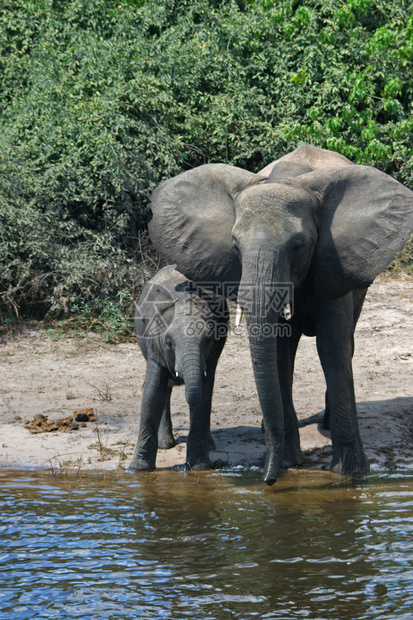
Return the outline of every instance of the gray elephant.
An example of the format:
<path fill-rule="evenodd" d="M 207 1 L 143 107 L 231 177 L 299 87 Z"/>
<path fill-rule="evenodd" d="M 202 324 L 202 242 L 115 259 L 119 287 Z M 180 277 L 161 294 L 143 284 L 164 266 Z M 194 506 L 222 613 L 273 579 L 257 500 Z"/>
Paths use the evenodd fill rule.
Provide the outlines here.
<path fill-rule="evenodd" d="M 135 315 L 135 326 L 138 343 L 147 362 L 146 376 L 143 390 L 139 436 L 130 466 L 131 470 L 154 470 L 158 447 L 169 448 L 176 444 L 172 432 L 170 401 L 173 386 L 185 384 L 185 394 L 190 410 L 190 427 L 187 442 L 186 466 L 191 469 L 206 469 L 210 467 L 209 450 L 213 445 L 210 429 L 211 403 L 216 366 L 226 340 L 228 325 L 228 308 L 226 300 L 196 286 L 170 265 L 158 272 L 145 286 L 137 303 Z"/>
<path fill-rule="evenodd" d="M 205 286 L 208 281 L 226 283 L 228 297 L 238 289 L 238 300 L 246 315 L 253 368 L 266 436 L 266 457 L 264 467 L 264 480 L 269 484 L 275 483 L 280 466 L 294 466 L 302 463 L 298 426 L 292 399 L 292 383 L 295 354 L 301 335 L 315 336 L 327 387 L 326 403 L 333 448 L 331 470 L 348 475 L 361 475 L 369 471 L 358 428 L 352 371 L 353 335 L 368 286 L 405 244 L 413 229 L 413 193 L 388 175 L 372 167 L 356 165 L 338 154 L 306 144 L 269 165 L 257 175 L 225 164 L 207 164 L 186 172 L 166 181 L 156 188 L 151 199 L 153 217 L 150 223 L 150 236 L 157 250 L 190 279 Z M 285 335 L 285 317 L 294 312 Z"/>

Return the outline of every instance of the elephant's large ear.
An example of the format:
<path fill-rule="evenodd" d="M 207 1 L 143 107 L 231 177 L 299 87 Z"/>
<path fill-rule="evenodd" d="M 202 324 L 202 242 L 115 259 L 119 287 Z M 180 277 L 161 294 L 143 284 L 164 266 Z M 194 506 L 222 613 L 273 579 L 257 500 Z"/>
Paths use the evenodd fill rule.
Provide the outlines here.
<path fill-rule="evenodd" d="M 188 278 L 199 283 L 228 281 L 239 282 L 241 274 L 241 266 L 237 255 L 232 246 L 232 229 L 235 223 L 234 196 L 255 178 L 254 174 L 239 168 L 223 164 L 208 164 L 185 172 L 164 182 L 155 189 L 151 197 L 151 206 L 153 217 L 149 225 L 150 236 L 156 248 L 167 261 L 176 264 L 178 270 Z"/>
<path fill-rule="evenodd" d="M 386 174 L 374 168 L 355 165 L 341 168 L 317 170 L 299 178 L 319 197 L 318 226 L 318 240 L 314 255 L 314 273 L 316 289 L 322 295 L 337 296 L 355 288 L 364 288 L 370 285 L 374 279 L 391 261 L 396 253 L 402 249 L 413 231 L 413 192 Z"/>

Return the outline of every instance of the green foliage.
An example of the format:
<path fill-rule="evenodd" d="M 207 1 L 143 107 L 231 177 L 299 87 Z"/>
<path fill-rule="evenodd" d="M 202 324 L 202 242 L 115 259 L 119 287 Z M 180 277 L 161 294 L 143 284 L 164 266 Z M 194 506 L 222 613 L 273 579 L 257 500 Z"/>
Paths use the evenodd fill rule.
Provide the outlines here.
<path fill-rule="evenodd" d="M 151 189 L 164 178 L 202 163 L 223 161 L 256 171 L 304 141 L 340 152 L 357 163 L 375 165 L 413 189 L 413 9 L 408 0 L 348 0 L 228 0 L 117 0 L 2 0 L 0 16 L 0 312 L 58 313 L 75 312 L 79 298 L 98 315 L 109 302 L 119 306 L 118 290 L 134 296 L 151 271 L 139 248 L 149 215 L 147 204 Z"/>
<path fill-rule="evenodd" d="M 397 254 L 392 264 L 388 267 L 387 272 L 393 274 L 413 276 L 413 235 L 405 246 L 404 250 Z"/>
<path fill-rule="evenodd" d="M 118 292 L 115 299 L 108 299 L 102 307 L 102 299 L 98 297 L 94 298 L 87 302 L 80 296 L 75 297 L 71 306 L 72 315 L 67 318 L 58 320 L 52 320 L 53 327 L 48 330 L 51 337 L 57 339 L 64 333 L 81 337 L 90 332 L 102 334 L 104 342 L 116 343 L 129 338 L 133 333 L 133 309 L 134 303 L 129 290 Z"/>

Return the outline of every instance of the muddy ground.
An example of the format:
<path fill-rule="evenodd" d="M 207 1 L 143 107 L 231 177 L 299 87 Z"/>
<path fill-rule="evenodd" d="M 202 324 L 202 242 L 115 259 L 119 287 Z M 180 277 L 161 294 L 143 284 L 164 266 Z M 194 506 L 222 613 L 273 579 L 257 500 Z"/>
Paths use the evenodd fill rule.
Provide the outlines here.
<path fill-rule="evenodd" d="M 47 330 L 31 325 L 18 334 L 8 335 L 0 345 L 0 467 L 47 468 L 58 471 L 73 469 L 88 470 L 127 468 L 137 436 L 142 388 L 146 364 L 136 343 L 106 344 L 101 336 L 90 333 L 84 337 L 50 334 Z M 413 468 L 413 280 L 380 278 L 370 288 L 357 329 L 354 368 L 357 404 L 362 438 L 372 469 Z M 218 366 L 213 404 L 212 429 L 217 448 L 210 456 L 217 465 L 237 465 L 262 466 L 264 450 L 263 437 L 260 427 L 260 415 L 244 326 L 241 334 L 231 333 Z M 323 409 L 325 385 L 313 338 L 302 337 L 297 355 L 294 390 L 297 415 L 303 421 Z M 173 420 L 177 445 L 172 450 L 159 450 L 157 464 L 161 469 L 184 465 L 188 424 L 188 411 L 182 386 L 173 391 Z M 331 455 L 331 442 L 328 434 L 313 423 L 300 429 L 302 445 L 306 455 L 305 468 L 327 468 Z M 77 429 L 67 426 L 48 432 L 31 433 L 27 426 L 37 416 L 45 416 L 49 423 L 73 415 L 76 410 L 92 409 L 96 419 L 77 424 Z"/>

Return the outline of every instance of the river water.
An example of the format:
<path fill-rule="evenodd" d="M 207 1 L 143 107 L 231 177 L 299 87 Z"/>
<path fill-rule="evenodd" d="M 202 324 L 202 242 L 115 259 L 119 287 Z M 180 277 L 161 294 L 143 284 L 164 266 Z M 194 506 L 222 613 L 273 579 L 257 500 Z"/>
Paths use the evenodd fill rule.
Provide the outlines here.
<path fill-rule="evenodd" d="M 112 619 L 169 618 L 177 620 L 278 619 L 347 620 L 413 618 L 413 474 L 389 473 L 373 476 L 362 483 L 343 482 L 328 472 L 288 471 L 273 488 L 263 485 L 260 472 L 235 470 L 203 474 L 163 471 L 137 475 L 120 473 L 68 475 L 37 471 L 0 471 L 0 619 Z"/>

